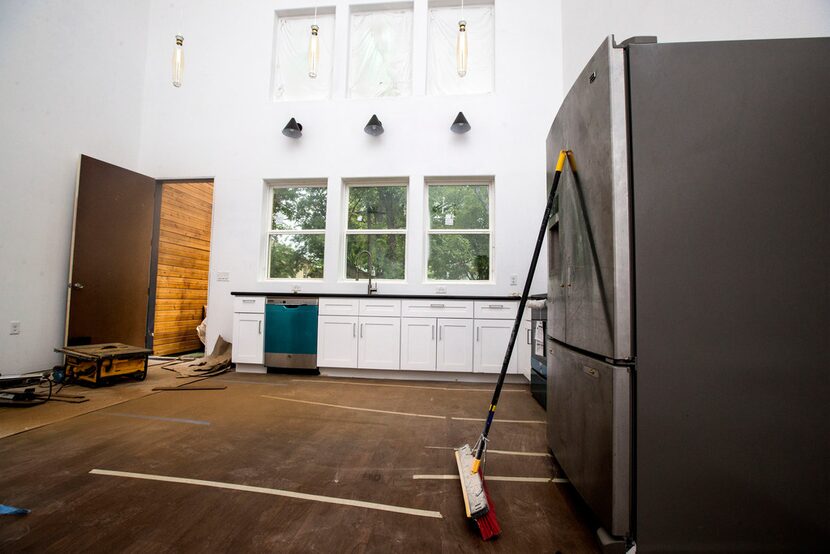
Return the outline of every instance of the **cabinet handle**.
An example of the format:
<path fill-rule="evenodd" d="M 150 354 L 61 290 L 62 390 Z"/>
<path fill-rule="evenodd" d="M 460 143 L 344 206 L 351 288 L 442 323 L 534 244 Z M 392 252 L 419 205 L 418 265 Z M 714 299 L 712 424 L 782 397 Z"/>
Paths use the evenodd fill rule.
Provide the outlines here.
<path fill-rule="evenodd" d="M 255 299 L 243 299 L 242 302 L 246 304 L 253 303 L 255 302 Z"/>
<path fill-rule="evenodd" d="M 362 322 L 360 325 L 360 338 L 363 338 L 363 329 L 364 325 Z"/>
<path fill-rule="evenodd" d="M 438 335 L 439 337 L 439 341 L 442 340 L 442 334 L 443 327 L 439 325 L 438 331 L 439 331 Z"/>
<path fill-rule="evenodd" d="M 430 304 L 430 307 L 433 308 L 444 308 L 445 306 L 445 304 Z"/>
<path fill-rule="evenodd" d="M 435 327 L 433 324 L 431 327 L 431 339 L 434 340 L 435 338 Z"/>
<path fill-rule="evenodd" d="M 477 327 L 476 330 L 476 340 L 478 343 L 479 339 L 480 331 L 480 327 Z"/>
<path fill-rule="evenodd" d="M 258 334 L 262 334 L 262 320 L 258 321 Z"/>
<path fill-rule="evenodd" d="M 531 337 L 531 330 L 529 327 L 527 330 L 527 344 L 530 345 L 532 344 Z"/>
<path fill-rule="evenodd" d="M 502 305 L 496 305 L 492 304 L 487 306 L 489 307 L 487 308 L 494 309 L 506 309 L 506 306 Z"/>
<path fill-rule="evenodd" d="M 353 323 L 353 337 L 356 337 L 356 323 Z"/>

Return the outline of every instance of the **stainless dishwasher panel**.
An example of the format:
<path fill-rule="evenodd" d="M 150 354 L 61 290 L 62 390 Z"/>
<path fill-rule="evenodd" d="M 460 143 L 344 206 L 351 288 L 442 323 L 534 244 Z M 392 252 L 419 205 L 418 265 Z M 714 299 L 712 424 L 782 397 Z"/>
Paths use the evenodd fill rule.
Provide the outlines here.
<path fill-rule="evenodd" d="M 548 438 L 554 455 L 570 481 L 598 518 L 606 530 L 617 536 L 624 536 L 630 533 L 631 494 L 631 367 L 613 366 L 581 354 L 554 342 L 549 342 L 548 361 L 548 399 L 547 406 Z"/>

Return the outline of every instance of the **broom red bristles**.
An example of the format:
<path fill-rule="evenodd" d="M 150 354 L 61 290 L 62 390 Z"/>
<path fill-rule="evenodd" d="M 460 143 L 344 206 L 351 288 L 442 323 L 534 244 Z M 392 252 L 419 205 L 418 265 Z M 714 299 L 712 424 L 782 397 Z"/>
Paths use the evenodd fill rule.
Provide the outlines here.
<path fill-rule="evenodd" d="M 475 520 L 481 534 L 483 540 L 487 541 L 500 535 L 501 529 L 496 516 L 494 505 L 485 482 L 483 471 L 480 470 L 483 488 L 487 502 L 489 508 L 487 514 Z"/>

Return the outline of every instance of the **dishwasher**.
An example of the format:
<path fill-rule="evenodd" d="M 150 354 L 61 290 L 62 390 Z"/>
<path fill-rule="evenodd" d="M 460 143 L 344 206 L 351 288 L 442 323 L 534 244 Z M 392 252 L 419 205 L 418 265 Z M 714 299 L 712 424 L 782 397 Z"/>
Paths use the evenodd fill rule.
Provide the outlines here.
<path fill-rule="evenodd" d="M 265 334 L 264 341 L 265 365 L 270 368 L 291 369 L 317 369 L 317 332 L 318 298 L 298 298 L 290 296 L 267 298 L 265 310 Z"/>

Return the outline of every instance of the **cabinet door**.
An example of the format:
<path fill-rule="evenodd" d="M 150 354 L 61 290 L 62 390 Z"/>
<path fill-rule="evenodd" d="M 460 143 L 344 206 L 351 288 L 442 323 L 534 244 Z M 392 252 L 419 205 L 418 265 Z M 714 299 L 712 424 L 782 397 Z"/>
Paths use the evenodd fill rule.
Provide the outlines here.
<path fill-rule="evenodd" d="M 232 361 L 238 363 L 264 364 L 264 314 L 250 313 L 235 313 L 233 321 L 233 338 Z"/>
<path fill-rule="evenodd" d="M 475 320 L 474 360 L 474 372 L 485 373 L 496 373 L 500 372 L 513 324 L 511 320 Z M 516 350 L 515 348 L 506 372 L 513 373 L 518 373 Z M 517 337 L 517 342 L 522 338 Z"/>
<path fill-rule="evenodd" d="M 436 370 L 436 342 L 437 332 L 435 318 L 401 318 L 401 369 L 410 370 Z"/>
<path fill-rule="evenodd" d="M 437 370 L 442 371 L 460 371 L 469 372 L 473 370 L 473 319 L 438 319 Z"/>
<path fill-rule="evenodd" d="M 318 316 L 318 344 L 317 363 L 319 367 L 348 368 L 357 368 L 358 341 L 357 334 L 358 318 L 345 316 Z"/>
<path fill-rule="evenodd" d="M 517 356 L 518 372 L 526 377 L 530 379 L 531 358 L 533 341 L 532 330 L 532 322 L 528 320 L 523 320 L 516 341 L 515 349 Z M 528 318 L 530 314 L 527 310 Z"/>
<path fill-rule="evenodd" d="M 400 331 L 401 319 L 394 317 L 360 317 L 359 322 L 359 328 L 358 367 L 368 369 L 400 369 L 400 343 L 401 335 Z"/>

